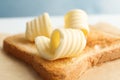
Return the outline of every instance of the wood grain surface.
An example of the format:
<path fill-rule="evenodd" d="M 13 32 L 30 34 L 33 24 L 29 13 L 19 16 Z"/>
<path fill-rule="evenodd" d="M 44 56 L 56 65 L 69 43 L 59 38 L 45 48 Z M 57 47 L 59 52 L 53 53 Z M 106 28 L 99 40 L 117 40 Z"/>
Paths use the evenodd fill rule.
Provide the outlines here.
<path fill-rule="evenodd" d="M 5 52 L 2 48 L 3 43 L 3 39 L 9 35 L 7 34 L 0 33 L 0 80 L 41 80 L 39 76 L 37 74 L 30 66 L 19 60 L 5 53 Z M 103 65 L 96 66 L 90 69 L 83 74 L 81 79 L 79 80 L 108 80 L 106 79 L 111 80 L 120 80 L 120 59 L 113 61 L 102 64 Z M 97 28 L 99 28 L 99 29 L 108 33 L 110 33 L 116 36 L 120 37 L 120 29 L 118 29 L 111 25 L 106 23 L 99 23 L 95 25 L 93 25 Z"/>

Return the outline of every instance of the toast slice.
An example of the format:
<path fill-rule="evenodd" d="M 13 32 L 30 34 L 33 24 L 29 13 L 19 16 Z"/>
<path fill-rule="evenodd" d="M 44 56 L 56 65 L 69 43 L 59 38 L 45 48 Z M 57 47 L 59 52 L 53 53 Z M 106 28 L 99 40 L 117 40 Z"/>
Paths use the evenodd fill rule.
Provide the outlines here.
<path fill-rule="evenodd" d="M 104 22 L 100 22 L 94 25 L 92 25 L 92 27 L 97 28 L 99 28 L 99 30 L 109 33 L 110 33 L 115 36 L 120 36 L 120 28 L 117 27 L 108 23 Z"/>
<path fill-rule="evenodd" d="M 32 66 L 44 80 L 79 80 L 80 76 L 88 69 L 96 65 L 109 61 L 119 58 L 120 58 L 120 37 L 117 37 L 112 35 L 108 33 L 103 32 L 94 28 L 89 28 L 91 29 L 89 34 L 87 38 L 87 45 L 85 49 L 83 50 L 81 55 L 77 57 L 71 58 L 66 58 L 53 61 L 49 61 L 41 58 L 37 50 L 35 44 L 30 42 L 25 39 L 25 35 L 23 34 L 19 34 L 8 37 L 4 40 L 4 44 L 3 47 L 5 51 L 14 56 L 24 61 Z"/>

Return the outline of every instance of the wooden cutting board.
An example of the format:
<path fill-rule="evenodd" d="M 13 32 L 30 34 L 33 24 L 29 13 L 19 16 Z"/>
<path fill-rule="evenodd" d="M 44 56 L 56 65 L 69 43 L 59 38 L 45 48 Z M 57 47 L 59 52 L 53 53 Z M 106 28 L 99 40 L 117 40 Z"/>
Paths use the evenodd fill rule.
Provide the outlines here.
<path fill-rule="evenodd" d="M 5 53 L 3 49 L 2 50 L 3 39 L 9 35 L 5 34 L 1 34 L 0 32 L 0 80 L 41 80 L 41 79 L 37 74 L 30 66 L 19 60 Z M 103 65 L 96 66 L 92 68 L 87 71 L 82 75 L 81 80 L 108 80 L 106 79 L 111 80 L 120 80 L 120 59 L 113 61 L 102 64 Z M 96 24 L 95 27 L 99 28 L 99 29 L 108 33 L 112 33 L 113 35 L 120 36 L 120 29 L 117 29 L 110 25 L 111 24 L 103 23 L 98 23 L 100 24 Z"/>

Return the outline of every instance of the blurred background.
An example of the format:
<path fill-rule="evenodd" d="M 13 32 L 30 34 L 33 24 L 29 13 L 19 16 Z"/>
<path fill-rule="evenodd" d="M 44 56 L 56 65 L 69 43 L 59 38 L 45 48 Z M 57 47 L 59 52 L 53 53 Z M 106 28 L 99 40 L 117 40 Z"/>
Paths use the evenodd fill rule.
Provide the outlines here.
<path fill-rule="evenodd" d="M 68 11 L 72 9 L 76 9 L 77 8 L 85 10 L 88 14 L 119 14 L 120 12 L 120 0 L 0 0 L 0 17 L 22 17 L 35 16 L 39 15 L 44 12 L 48 12 L 50 15 L 55 16 L 59 16 L 63 15 Z"/>

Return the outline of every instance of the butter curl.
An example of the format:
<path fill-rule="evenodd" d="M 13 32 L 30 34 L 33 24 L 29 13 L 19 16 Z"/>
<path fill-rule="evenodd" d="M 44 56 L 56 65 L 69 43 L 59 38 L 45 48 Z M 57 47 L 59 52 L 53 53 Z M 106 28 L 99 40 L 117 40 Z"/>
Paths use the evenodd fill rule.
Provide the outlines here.
<path fill-rule="evenodd" d="M 35 39 L 35 43 L 37 48 L 39 52 L 41 57 L 49 60 L 53 60 L 61 58 L 70 57 L 72 57 L 80 55 L 82 50 L 85 48 L 86 44 L 86 39 L 82 31 L 73 29 L 55 29 L 52 34 L 50 39 L 44 36 L 40 36 Z"/>

